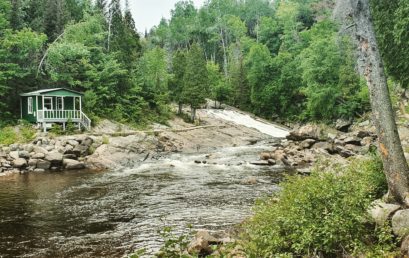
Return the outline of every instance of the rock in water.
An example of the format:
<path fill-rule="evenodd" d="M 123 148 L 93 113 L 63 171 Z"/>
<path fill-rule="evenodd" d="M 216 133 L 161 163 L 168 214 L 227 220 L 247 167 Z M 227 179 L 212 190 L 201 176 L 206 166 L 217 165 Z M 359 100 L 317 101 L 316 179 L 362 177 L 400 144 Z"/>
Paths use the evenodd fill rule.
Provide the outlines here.
<path fill-rule="evenodd" d="M 63 164 L 65 168 L 65 169 L 70 170 L 81 169 L 85 168 L 85 164 L 82 162 L 76 160 L 70 159 L 65 159 L 63 160 Z"/>

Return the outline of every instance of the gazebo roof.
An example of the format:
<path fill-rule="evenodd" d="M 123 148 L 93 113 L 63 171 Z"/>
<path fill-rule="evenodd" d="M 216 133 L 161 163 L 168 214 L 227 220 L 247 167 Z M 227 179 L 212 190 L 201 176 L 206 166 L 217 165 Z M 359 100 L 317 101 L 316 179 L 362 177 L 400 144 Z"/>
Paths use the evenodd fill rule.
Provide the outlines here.
<path fill-rule="evenodd" d="M 75 94 L 82 95 L 84 94 L 70 89 L 60 88 L 53 88 L 51 89 L 44 89 L 31 92 L 20 94 L 20 96 L 37 96 L 46 95 L 48 93 L 58 91 L 67 91 Z"/>

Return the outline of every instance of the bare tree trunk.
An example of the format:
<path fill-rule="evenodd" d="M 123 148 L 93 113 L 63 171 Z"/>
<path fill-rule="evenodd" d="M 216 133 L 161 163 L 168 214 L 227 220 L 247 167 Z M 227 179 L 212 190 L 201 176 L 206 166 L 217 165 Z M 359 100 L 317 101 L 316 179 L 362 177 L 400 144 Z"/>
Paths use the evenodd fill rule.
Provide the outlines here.
<path fill-rule="evenodd" d="M 395 120 L 395 113 L 392 106 L 382 60 L 379 51 L 371 18 L 369 0 L 349 0 L 351 15 L 355 24 L 353 25 L 355 38 L 358 50 L 358 61 L 360 68 L 364 75 L 369 89 L 374 122 L 376 127 L 379 144 L 379 150 L 383 162 L 384 170 L 387 179 L 389 191 L 388 193 L 389 201 L 394 201 L 409 206 L 409 168 L 404 155 Z M 340 0 L 340 4 L 349 4 L 344 1 Z"/>
<path fill-rule="evenodd" d="M 196 116 L 196 108 L 195 108 L 191 106 L 191 118 L 192 122 L 195 122 Z"/>
<path fill-rule="evenodd" d="M 178 113 L 179 115 L 182 114 L 183 103 L 181 102 L 179 102 L 178 105 Z"/>
<path fill-rule="evenodd" d="M 225 76 L 226 78 L 228 75 L 228 70 L 227 70 L 228 68 L 227 53 L 225 40 L 224 38 L 224 34 L 222 29 L 220 29 L 220 35 L 222 43 L 223 55 L 223 59 L 224 63 L 223 64 L 223 68 Z"/>

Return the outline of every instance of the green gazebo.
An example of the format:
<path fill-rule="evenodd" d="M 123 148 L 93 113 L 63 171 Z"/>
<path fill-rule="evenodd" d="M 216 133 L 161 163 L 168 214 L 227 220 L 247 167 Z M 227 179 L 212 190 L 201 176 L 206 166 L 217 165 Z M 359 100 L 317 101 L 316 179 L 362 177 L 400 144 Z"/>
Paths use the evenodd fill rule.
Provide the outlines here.
<path fill-rule="evenodd" d="M 82 125 L 87 130 L 91 130 L 91 121 L 82 111 L 82 102 L 83 94 L 69 89 L 59 88 L 55 88 L 53 89 L 44 89 L 22 94 L 20 94 L 21 120 L 22 119 L 26 120 L 32 123 L 36 123 L 44 129 L 50 128 L 53 123 L 58 123 L 62 124 L 64 129 L 68 120 L 78 124 L 79 129 Z"/>

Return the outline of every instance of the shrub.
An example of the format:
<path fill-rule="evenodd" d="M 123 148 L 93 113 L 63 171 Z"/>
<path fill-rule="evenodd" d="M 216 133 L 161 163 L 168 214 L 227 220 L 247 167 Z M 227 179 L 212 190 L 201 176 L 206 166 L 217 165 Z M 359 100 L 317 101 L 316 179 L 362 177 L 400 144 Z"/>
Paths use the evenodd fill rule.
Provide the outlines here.
<path fill-rule="evenodd" d="M 370 221 L 367 214 L 367 209 L 372 201 L 382 196 L 386 191 L 387 187 L 382 170 L 382 165 L 378 158 L 373 157 L 367 160 L 355 161 L 346 168 L 336 168 L 331 171 L 321 171 L 315 170 L 310 177 L 290 176 L 287 181 L 281 184 L 282 190 L 273 197 L 259 201 L 255 208 L 255 216 L 244 224 L 243 242 L 244 248 L 250 257 L 269 257 L 281 254 L 300 256 L 311 256 L 318 255 L 326 257 L 332 257 L 341 256 L 346 253 L 354 255 L 358 254 L 378 251 L 392 250 L 393 243 L 391 235 L 389 228 L 378 229 Z"/>
<path fill-rule="evenodd" d="M 9 145 L 18 142 L 18 136 L 13 127 L 5 127 L 1 129 L 0 130 L 0 144 L 7 145 Z"/>

